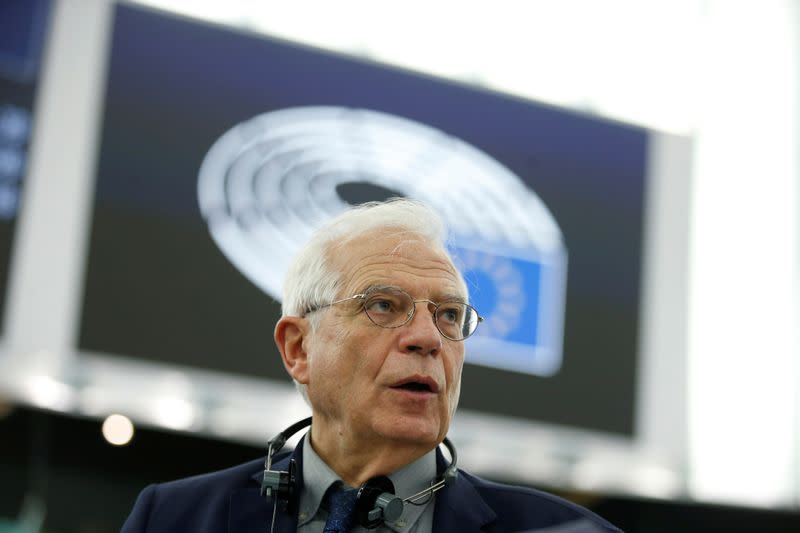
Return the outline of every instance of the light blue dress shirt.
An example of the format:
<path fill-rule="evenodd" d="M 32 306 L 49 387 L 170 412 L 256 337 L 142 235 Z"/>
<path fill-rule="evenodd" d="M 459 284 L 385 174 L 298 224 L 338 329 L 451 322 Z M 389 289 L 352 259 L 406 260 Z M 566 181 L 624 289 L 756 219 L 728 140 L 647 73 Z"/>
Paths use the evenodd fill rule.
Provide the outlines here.
<path fill-rule="evenodd" d="M 313 449 L 309 434 L 303 453 L 302 463 L 304 487 L 300 495 L 297 533 L 322 533 L 328 512 L 321 506 L 323 496 L 330 485 L 340 480 L 336 473 L 325 463 Z M 399 519 L 391 523 L 386 523 L 372 530 L 356 525 L 351 531 L 355 533 L 431 533 L 432 529 L 435 496 L 422 500 L 422 505 L 413 505 L 407 502 Z M 434 449 L 421 458 L 388 476 L 394 485 L 398 497 L 405 498 L 421 491 L 430 486 L 431 482 L 436 476 L 436 455 Z"/>

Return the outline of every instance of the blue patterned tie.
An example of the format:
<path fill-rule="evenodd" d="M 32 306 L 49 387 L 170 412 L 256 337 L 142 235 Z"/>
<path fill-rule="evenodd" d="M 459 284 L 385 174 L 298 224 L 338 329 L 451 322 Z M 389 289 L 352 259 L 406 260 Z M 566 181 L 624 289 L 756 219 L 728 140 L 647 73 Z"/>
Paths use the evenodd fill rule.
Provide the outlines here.
<path fill-rule="evenodd" d="M 325 497 L 328 502 L 329 512 L 327 520 L 324 527 L 323 533 L 347 533 L 353 525 L 354 511 L 358 489 L 342 488 L 341 483 L 335 483 L 329 488 Z"/>

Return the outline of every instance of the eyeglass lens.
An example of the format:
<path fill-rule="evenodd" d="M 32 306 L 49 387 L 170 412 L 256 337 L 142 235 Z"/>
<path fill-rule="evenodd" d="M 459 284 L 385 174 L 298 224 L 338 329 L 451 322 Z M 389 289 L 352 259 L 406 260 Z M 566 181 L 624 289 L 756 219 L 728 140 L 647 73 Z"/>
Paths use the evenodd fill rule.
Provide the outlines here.
<path fill-rule="evenodd" d="M 407 323 L 414 314 L 415 304 L 411 296 L 401 290 L 391 289 L 381 289 L 381 290 L 368 294 L 365 303 L 365 311 L 372 322 L 381 327 L 392 328 L 401 326 Z M 434 313 L 435 324 L 443 336 L 452 340 L 463 340 L 474 332 L 478 324 L 478 314 L 476 310 L 467 304 L 460 302 L 443 302 L 436 305 Z"/>

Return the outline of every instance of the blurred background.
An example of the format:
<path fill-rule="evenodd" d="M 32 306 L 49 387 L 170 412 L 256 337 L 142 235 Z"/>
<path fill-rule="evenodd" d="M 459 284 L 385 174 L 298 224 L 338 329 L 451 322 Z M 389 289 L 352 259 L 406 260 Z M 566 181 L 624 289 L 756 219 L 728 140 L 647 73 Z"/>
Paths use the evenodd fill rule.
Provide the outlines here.
<path fill-rule="evenodd" d="M 328 217 L 323 205 L 342 206 L 399 194 L 428 200 L 456 218 L 457 251 L 476 304 L 492 325 L 468 342 L 461 406 L 450 431 L 462 468 L 495 480 L 544 488 L 588 506 L 627 531 L 800 531 L 800 350 L 798 212 L 800 159 L 800 3 L 792 0 L 554 1 L 368 3 L 364 2 L 0 0 L 0 480 L 0 531 L 94 532 L 119 530 L 139 491 L 148 484 L 234 465 L 263 455 L 266 440 L 309 412 L 281 366 L 271 335 L 280 305 L 272 289 L 293 249 L 293 228 Z M 358 125 L 335 123 L 345 141 L 319 141 L 320 110 L 332 110 Z M 312 133 L 276 122 L 284 110 L 302 110 Z M 337 166 L 329 162 L 348 150 L 358 155 Z M 536 237 L 541 225 L 554 228 L 548 240 Z"/>

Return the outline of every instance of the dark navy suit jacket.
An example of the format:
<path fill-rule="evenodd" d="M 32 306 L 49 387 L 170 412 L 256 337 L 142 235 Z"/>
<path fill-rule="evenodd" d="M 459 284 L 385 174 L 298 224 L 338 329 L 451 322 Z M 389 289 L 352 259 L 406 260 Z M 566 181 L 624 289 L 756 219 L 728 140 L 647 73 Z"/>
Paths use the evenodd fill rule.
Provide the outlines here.
<path fill-rule="evenodd" d="M 262 533 L 269 531 L 273 510 L 273 502 L 259 494 L 264 467 L 263 458 L 225 470 L 148 487 L 140 494 L 130 515 L 122 528 L 122 533 Z M 456 480 L 436 494 L 433 527 L 434 533 L 458 533 L 481 532 L 503 533 L 535 531 L 564 533 L 619 532 L 617 528 L 584 508 L 550 494 L 532 489 L 493 483 L 459 470 Z M 286 471 L 292 457 L 297 463 L 297 490 L 302 489 L 302 441 L 293 452 L 276 456 L 271 469 Z M 274 531 L 278 533 L 295 533 L 298 517 L 284 511 L 279 503 Z M 446 466 L 444 458 L 438 454 L 440 472 Z"/>

